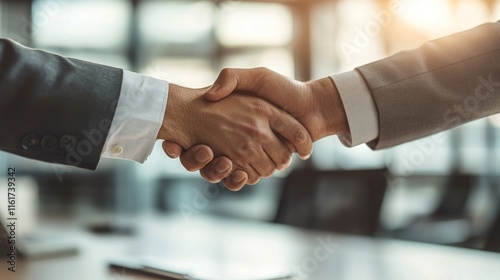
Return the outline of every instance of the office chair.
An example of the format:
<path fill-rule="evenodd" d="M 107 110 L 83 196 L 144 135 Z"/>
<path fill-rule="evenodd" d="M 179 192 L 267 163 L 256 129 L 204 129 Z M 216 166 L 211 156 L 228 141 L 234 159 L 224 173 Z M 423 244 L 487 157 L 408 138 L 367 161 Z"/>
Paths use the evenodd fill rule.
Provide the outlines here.
<path fill-rule="evenodd" d="M 500 253 L 500 210 L 496 220 L 490 233 L 484 249 L 488 251 L 496 252 Z"/>
<path fill-rule="evenodd" d="M 385 176 L 386 170 L 325 171 L 321 171 L 307 168 L 305 169 L 295 170 L 285 179 L 278 209 L 274 222 L 309 229 L 372 236 L 376 234 L 379 224 L 379 216 L 387 184 Z"/>
<path fill-rule="evenodd" d="M 438 244 L 454 245 L 464 247 L 468 247 L 468 240 L 472 238 L 470 230 L 470 222 L 467 212 L 467 203 L 472 192 L 477 184 L 478 176 L 466 174 L 461 174 L 458 172 L 454 172 L 447 177 L 447 179 L 444 184 L 444 190 L 436 207 L 430 214 L 416 218 L 412 223 L 405 227 L 394 231 L 391 236 L 401 239 Z"/>
<path fill-rule="evenodd" d="M 458 217 L 463 218 L 466 214 L 466 207 L 468 199 L 472 191 L 476 184 L 477 176 L 465 174 L 460 174 L 455 172 L 450 175 L 449 179 L 446 185 L 446 189 L 441 198 L 440 202 L 437 207 L 432 216 L 436 218 L 443 218 Z"/>
<path fill-rule="evenodd" d="M 483 249 L 487 251 L 497 252 L 500 253 L 500 178 L 496 177 L 494 188 L 496 191 L 496 201 L 497 209 L 496 220 L 493 222 L 492 227 L 489 232 L 487 236 L 485 245 Z"/>

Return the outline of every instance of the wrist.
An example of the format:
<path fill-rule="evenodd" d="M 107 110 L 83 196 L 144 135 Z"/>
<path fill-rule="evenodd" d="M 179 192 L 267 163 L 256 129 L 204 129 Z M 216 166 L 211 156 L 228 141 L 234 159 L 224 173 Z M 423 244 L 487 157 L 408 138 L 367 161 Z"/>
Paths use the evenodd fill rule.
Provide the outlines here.
<path fill-rule="evenodd" d="M 157 139 L 167 140 L 178 144 L 186 149 L 192 146 L 193 139 L 189 136 L 194 134 L 190 132 L 189 117 L 191 107 L 195 105 L 193 101 L 198 97 L 199 94 L 194 94 L 193 90 L 173 84 L 169 84 L 169 89 L 167 105 L 162 125 L 157 136 Z"/>
<path fill-rule="evenodd" d="M 317 111 L 324 123 L 324 127 L 321 133 L 321 138 L 332 135 L 349 133 L 349 128 L 346 113 L 338 90 L 332 79 L 328 77 L 321 79 L 309 82 L 308 84 L 316 105 Z"/>

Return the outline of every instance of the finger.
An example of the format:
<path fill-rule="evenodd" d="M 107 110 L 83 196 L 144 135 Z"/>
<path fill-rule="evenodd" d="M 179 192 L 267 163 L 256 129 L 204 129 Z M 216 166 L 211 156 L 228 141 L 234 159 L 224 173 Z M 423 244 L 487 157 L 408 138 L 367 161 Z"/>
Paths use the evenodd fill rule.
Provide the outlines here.
<path fill-rule="evenodd" d="M 213 159 L 214 155 L 212 150 L 208 146 L 204 145 L 197 145 L 184 152 L 180 157 L 180 160 L 182 164 L 187 170 L 192 172 L 199 170 L 207 165 Z"/>
<path fill-rule="evenodd" d="M 292 154 L 297 152 L 297 151 L 294 145 L 282 136 L 279 134 L 275 134 L 275 136 L 281 140 L 287 147 Z"/>
<path fill-rule="evenodd" d="M 261 176 L 258 172 L 251 164 L 248 164 L 244 166 L 235 166 L 235 170 L 244 170 L 248 175 L 248 179 L 246 183 L 246 184 L 250 185 L 254 185 L 258 183 L 260 180 Z"/>
<path fill-rule="evenodd" d="M 255 170 L 254 168 L 253 171 L 248 171 L 248 168 L 247 171 L 249 177 L 246 184 L 249 185 L 255 185 L 259 182 L 261 178 Z"/>
<path fill-rule="evenodd" d="M 307 129 L 302 126 L 298 121 L 287 113 L 281 110 L 275 110 L 277 112 L 270 117 L 270 125 L 272 130 L 279 134 L 290 142 L 295 146 L 297 152 L 302 159 L 308 159 L 311 155 L 313 147 L 313 141 Z"/>
<path fill-rule="evenodd" d="M 256 146 L 243 145 L 239 147 L 239 152 L 241 156 L 239 161 L 236 158 L 235 161 L 244 167 L 243 170 L 247 171 L 247 163 L 253 170 L 257 171 L 258 177 L 269 177 L 273 174 L 276 169 L 276 165 L 270 157 L 266 153 L 263 149 L 260 144 Z M 254 177 L 249 172 L 249 184 L 254 182 Z M 271 141 L 266 139 L 266 143 Z M 247 159 L 244 162 L 241 159 Z M 271 136 L 273 134 L 270 132 Z M 278 139 L 275 140 L 278 141 Z"/>
<path fill-rule="evenodd" d="M 167 156 L 174 159 L 179 157 L 182 153 L 183 150 L 181 146 L 176 143 L 168 141 L 164 141 L 162 144 L 162 147 Z"/>
<path fill-rule="evenodd" d="M 282 170 L 286 169 L 290 165 L 292 157 L 292 151 L 287 147 L 285 143 L 276 136 L 275 135 L 273 140 L 265 143 L 262 148 L 268 156 L 270 158 L 274 161 L 277 170 Z"/>
<path fill-rule="evenodd" d="M 242 189 L 244 187 L 248 180 L 248 174 L 245 172 L 241 170 L 236 170 L 227 178 L 223 180 L 223 182 L 227 189 L 228 189 L 232 191 L 238 191 Z"/>
<path fill-rule="evenodd" d="M 263 151 L 264 157 L 266 157 L 254 163 L 249 164 L 253 169 L 257 171 L 259 177 L 263 178 L 267 178 L 272 176 L 277 169 L 277 168 L 275 164 L 269 156 Z"/>
<path fill-rule="evenodd" d="M 201 176 L 208 181 L 212 183 L 217 183 L 226 178 L 231 174 L 233 167 L 233 163 L 229 158 L 221 156 L 217 158 L 208 164 L 203 168 L 200 171 Z"/>

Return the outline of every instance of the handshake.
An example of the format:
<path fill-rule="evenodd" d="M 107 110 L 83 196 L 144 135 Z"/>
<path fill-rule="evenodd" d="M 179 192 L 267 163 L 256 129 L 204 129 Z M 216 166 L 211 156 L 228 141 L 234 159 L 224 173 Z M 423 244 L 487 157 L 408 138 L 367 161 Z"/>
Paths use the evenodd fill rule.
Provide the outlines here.
<path fill-rule="evenodd" d="M 191 89 L 171 84 L 164 119 L 157 138 L 164 140 L 163 149 L 170 158 L 180 157 L 181 162 L 188 171 L 200 170 L 202 177 L 213 183 L 223 180 L 226 187 L 235 191 L 240 189 L 246 184 L 254 185 L 263 177 L 269 177 L 277 170 L 283 170 L 290 165 L 293 153 L 297 153 L 304 160 L 309 158 L 312 152 L 313 142 L 330 135 L 348 133 L 348 125 L 346 116 L 338 90 L 330 78 L 307 82 L 295 81 L 264 68 L 246 69 L 224 69 L 211 88 Z"/>

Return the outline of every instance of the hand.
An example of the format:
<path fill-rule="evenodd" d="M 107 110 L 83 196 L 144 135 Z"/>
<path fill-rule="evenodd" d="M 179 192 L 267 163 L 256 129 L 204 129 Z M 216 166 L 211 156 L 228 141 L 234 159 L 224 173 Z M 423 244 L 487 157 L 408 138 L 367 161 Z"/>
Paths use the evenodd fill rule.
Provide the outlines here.
<path fill-rule="evenodd" d="M 239 69 L 227 69 L 223 70 L 214 84 L 205 94 L 205 98 L 212 101 L 220 100 L 236 90 L 245 91 L 249 94 L 255 95 L 270 101 L 296 117 L 309 131 L 314 141 L 329 135 L 340 134 L 348 131 L 347 120 L 339 94 L 331 78 L 326 78 L 306 83 L 295 81 L 264 68 L 243 70 Z M 198 165 L 203 174 L 214 174 L 215 170 L 213 163 L 206 165 Z M 191 155 L 190 150 L 180 157 L 187 166 L 197 161 Z M 233 174 L 230 178 L 225 180 L 226 186 L 231 185 L 233 177 L 238 177 L 242 174 Z M 175 149 L 177 145 L 173 143 L 165 143 L 171 149 Z M 221 174 L 211 178 L 219 180 L 226 177 Z M 201 146 L 207 152 L 211 152 L 208 146 Z M 226 158 L 221 164 L 231 165 Z M 181 150 L 179 146 L 177 156 L 181 155 Z"/>
<path fill-rule="evenodd" d="M 164 141 L 163 144 L 163 148 L 167 156 L 174 159 L 180 157 L 180 161 L 187 170 L 192 172 L 200 170 L 201 176 L 211 183 L 217 183 L 231 175 L 230 179 L 225 180 L 224 185 L 231 190 L 239 190 L 245 185 L 248 179 L 248 174 L 241 170 L 237 170 L 232 173 L 230 173 L 233 168 L 233 163 L 229 158 L 222 156 L 219 157 L 213 161 L 213 151 L 207 145 L 198 145 L 193 147 L 186 151 L 183 151 L 182 147 L 174 142 Z"/>
<path fill-rule="evenodd" d="M 205 101 L 202 96 L 205 90 L 194 90 L 171 85 L 164 121 L 157 138 L 177 143 L 185 149 L 200 143 L 210 146 L 215 156 L 226 156 L 232 160 L 234 166 L 228 171 L 243 170 L 248 174 L 248 184 L 256 184 L 260 177 L 268 177 L 277 169 L 282 170 L 289 165 L 292 153 L 297 149 L 299 153 L 307 155 L 311 153 L 312 141 L 306 129 L 297 121 L 283 111 L 276 108 L 265 101 L 248 96 L 240 95 L 235 95 L 216 103 Z M 189 152 L 193 157 L 201 152 L 199 146 L 197 152 Z M 216 160 L 224 163 L 224 158 Z M 208 152 L 208 158 L 213 157 Z M 274 131 L 279 135 L 274 135 Z M 169 146 L 164 144 L 164 148 Z"/>
<path fill-rule="evenodd" d="M 217 101 L 222 99 L 236 91 L 242 91 L 259 97 L 265 99 L 289 113 L 302 123 L 309 131 L 314 142 L 329 135 L 341 134 L 348 131 L 348 127 L 347 120 L 340 96 L 333 82 L 330 78 L 325 78 L 308 82 L 300 82 L 286 77 L 265 68 L 256 68 L 254 69 L 224 69 L 220 74 L 213 86 L 208 90 L 204 96 L 208 100 L 213 101 Z"/>

